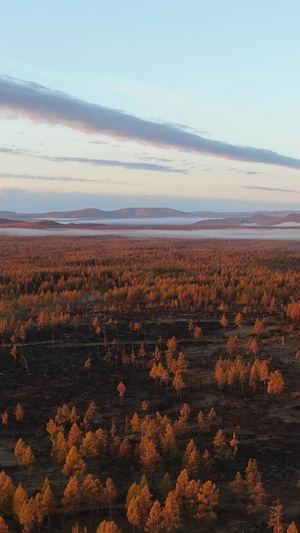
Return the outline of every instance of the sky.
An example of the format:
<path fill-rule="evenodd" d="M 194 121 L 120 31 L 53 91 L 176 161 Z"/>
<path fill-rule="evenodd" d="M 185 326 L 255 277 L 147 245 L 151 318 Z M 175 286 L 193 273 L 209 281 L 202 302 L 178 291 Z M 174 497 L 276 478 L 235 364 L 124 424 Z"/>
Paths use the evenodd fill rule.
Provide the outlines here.
<path fill-rule="evenodd" d="M 185 211 L 206 210 L 223 211 L 298 210 L 300 198 L 300 100 L 299 96 L 300 82 L 300 3 L 296 0 L 210 0 L 162 0 L 113 0 L 109 2 L 69 0 L 53 0 L 47 3 L 36 0 L 12 0 L 1 5 L 0 60 L 0 211 L 34 212 L 96 208 L 108 210 L 136 206 L 170 207 Z"/>

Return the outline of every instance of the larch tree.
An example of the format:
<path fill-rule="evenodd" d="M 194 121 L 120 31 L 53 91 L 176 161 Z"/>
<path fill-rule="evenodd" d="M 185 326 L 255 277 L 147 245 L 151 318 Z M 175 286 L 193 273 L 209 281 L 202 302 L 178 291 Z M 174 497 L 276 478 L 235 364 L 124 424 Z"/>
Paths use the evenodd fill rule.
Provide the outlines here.
<path fill-rule="evenodd" d="M 162 512 L 162 508 L 160 503 L 157 499 L 153 504 L 150 510 L 150 511 L 144 530 L 149 533 L 160 533 L 162 530 L 162 518 L 163 520 Z"/>
<path fill-rule="evenodd" d="M 25 415 L 24 410 L 21 404 L 18 401 L 15 411 L 15 417 L 17 421 L 23 421 Z"/>
<path fill-rule="evenodd" d="M 122 533 L 122 531 L 118 528 L 117 524 L 113 521 L 105 521 L 105 520 L 101 522 L 98 527 L 96 533 Z"/>
<path fill-rule="evenodd" d="M 39 492 L 35 494 L 34 501 L 34 508 L 35 522 L 38 524 L 39 530 L 44 519 L 47 514 L 44 509 L 43 504 L 42 506 L 43 495 Z"/>
<path fill-rule="evenodd" d="M 197 325 L 194 329 L 194 331 L 193 335 L 195 340 L 201 340 L 203 336 L 202 328 L 198 326 Z"/>
<path fill-rule="evenodd" d="M 54 495 L 49 484 L 45 488 L 44 492 L 42 489 L 42 505 L 44 514 L 48 517 L 48 523 L 50 526 L 50 515 L 53 514 L 56 508 L 56 504 Z"/>
<path fill-rule="evenodd" d="M 3 518 L 3 517 L 0 516 L 0 533 L 10 533 L 10 531 L 6 523 Z"/>
<path fill-rule="evenodd" d="M 223 326 L 224 330 L 225 332 L 225 330 L 228 325 L 228 321 L 225 314 L 224 313 L 220 321 L 221 326 Z"/>
<path fill-rule="evenodd" d="M 140 443 L 139 448 L 139 459 L 141 463 L 144 470 L 149 472 L 153 472 L 162 464 L 162 460 L 158 452 L 155 444 L 153 440 L 152 440 L 147 437 L 143 437 Z"/>
<path fill-rule="evenodd" d="M 141 490 L 141 489 L 140 485 L 136 482 L 135 482 L 129 487 L 126 498 L 125 509 L 128 509 L 130 503 L 132 499 L 136 497 L 140 494 Z"/>
<path fill-rule="evenodd" d="M 124 384 L 122 380 L 117 387 L 118 392 L 121 399 L 121 405 L 125 404 L 124 403 L 124 398 L 126 390 L 126 386 Z"/>
<path fill-rule="evenodd" d="M 6 474 L 3 469 L 0 474 L 0 511 L 5 514 L 10 514 L 12 510 L 13 500 L 15 490 L 11 478 Z"/>
<path fill-rule="evenodd" d="M 36 519 L 36 512 L 35 501 L 33 497 L 28 500 L 23 502 L 19 511 L 18 517 L 23 529 L 23 533 L 31 533 L 32 530 L 34 526 Z"/>
<path fill-rule="evenodd" d="M 97 478 L 94 478 L 92 474 L 88 474 L 84 480 L 81 485 L 81 491 L 82 499 L 89 505 L 90 509 L 90 514 L 92 514 L 92 508 L 96 505 L 98 510 L 100 500 L 102 497 L 103 488 L 100 482 Z"/>
<path fill-rule="evenodd" d="M 186 387 L 186 384 L 184 380 L 183 379 L 182 373 L 179 371 L 178 370 L 175 374 L 175 375 L 172 382 L 174 388 L 177 394 L 177 398 L 179 397 L 180 401 L 182 398 L 182 389 Z"/>
<path fill-rule="evenodd" d="M 227 342 L 226 348 L 229 354 L 232 354 L 236 352 L 238 347 L 239 340 L 237 336 L 234 337 L 230 336 Z"/>
<path fill-rule="evenodd" d="M 235 320 L 235 324 L 238 326 L 239 330 L 239 332 L 242 325 L 243 319 L 242 314 L 240 312 L 236 315 Z"/>
<path fill-rule="evenodd" d="M 80 453 L 75 446 L 72 446 L 66 458 L 66 461 L 62 471 L 66 476 L 72 475 L 76 475 L 78 476 L 84 473 L 86 469 L 86 465 Z"/>
<path fill-rule="evenodd" d="M 214 508 L 218 505 L 219 501 L 219 490 L 214 483 L 213 484 L 210 480 L 203 484 L 198 494 L 198 500 L 197 519 L 204 519 L 210 523 L 213 523 L 217 517 Z"/>
<path fill-rule="evenodd" d="M 149 487 L 147 481 L 143 487 L 142 485 L 141 491 L 139 497 L 140 512 L 141 522 L 140 527 L 145 528 L 150 509 L 151 509 L 153 503 L 152 500 L 152 495 L 149 489 Z"/>
<path fill-rule="evenodd" d="M 131 500 L 128 506 L 127 513 L 127 517 L 128 521 L 132 524 L 132 529 L 133 533 L 134 533 L 135 529 L 135 527 L 140 528 L 141 526 L 140 502 L 140 496 L 136 496 L 131 499 Z"/>
<path fill-rule="evenodd" d="M 8 423 L 9 419 L 8 411 L 6 410 L 5 412 L 1 414 L 1 418 L 2 424 L 4 424 L 6 428 L 8 427 Z"/>
<path fill-rule="evenodd" d="M 221 428 L 217 433 L 214 439 L 213 443 L 218 455 L 221 456 L 226 456 L 228 452 L 228 445 L 226 437 L 223 430 Z"/>
<path fill-rule="evenodd" d="M 165 505 L 162 512 L 162 526 L 164 530 L 168 533 L 172 533 L 178 529 L 183 526 L 183 521 L 180 510 L 177 500 L 177 497 L 174 491 L 170 491 L 166 499 Z"/>
<path fill-rule="evenodd" d="M 82 434 L 80 429 L 76 422 L 72 424 L 68 437 L 68 447 L 70 450 L 73 446 L 77 447 L 80 445 L 82 438 Z"/>
<path fill-rule="evenodd" d="M 66 457 L 68 453 L 68 444 L 64 436 L 63 432 L 60 431 L 57 435 L 57 437 L 52 439 L 52 445 L 51 456 L 59 463 L 63 463 L 66 459 Z"/>
<path fill-rule="evenodd" d="M 282 524 L 283 516 L 283 506 L 278 503 L 280 502 L 277 502 L 276 506 L 272 506 L 270 509 L 270 513 L 269 517 L 268 524 L 267 524 L 269 528 L 272 528 L 274 533 L 282 533 L 284 532 L 284 528 Z"/>
<path fill-rule="evenodd" d="M 67 486 L 64 492 L 64 495 L 62 501 L 63 510 L 65 514 L 71 513 L 75 513 L 79 511 L 80 507 L 81 498 L 81 494 L 79 482 L 77 476 L 71 477 Z"/>
<path fill-rule="evenodd" d="M 175 488 L 173 492 L 175 495 L 178 507 L 179 507 L 180 511 L 183 511 L 186 506 L 186 492 L 189 481 L 189 476 L 187 470 L 188 469 L 183 469 L 180 473 L 177 479 Z"/>
<path fill-rule="evenodd" d="M 169 473 L 165 473 L 165 474 L 160 484 L 159 485 L 159 491 L 163 499 L 165 500 L 168 494 L 172 489 L 172 484 Z"/>
<path fill-rule="evenodd" d="M 178 454 L 178 448 L 176 444 L 176 441 L 172 425 L 171 423 L 167 423 L 166 429 L 165 433 L 161 435 L 161 446 L 163 451 L 167 456 L 171 456 L 173 458 L 177 456 Z"/>
<path fill-rule="evenodd" d="M 262 518 L 267 518 L 268 512 L 268 508 L 266 504 L 269 497 L 266 493 L 264 488 L 262 482 L 258 482 L 251 490 L 250 497 L 251 503 L 247 507 L 247 514 L 259 514 L 260 522 L 261 523 Z"/>
<path fill-rule="evenodd" d="M 70 415 L 69 419 L 71 423 L 72 424 L 73 424 L 78 421 L 80 417 L 77 414 L 76 408 L 73 406 L 70 412 Z"/>
<path fill-rule="evenodd" d="M 24 502 L 28 501 L 28 495 L 26 491 L 23 487 L 21 483 L 20 483 L 17 488 L 14 494 L 13 499 L 13 510 L 14 514 L 18 517 L 19 516 L 19 512 Z"/>
<path fill-rule="evenodd" d="M 88 357 L 85 362 L 84 365 L 85 369 L 86 368 L 88 372 L 88 379 L 90 382 L 91 376 L 91 368 L 92 366 L 91 359 L 92 358 Z"/>
<path fill-rule="evenodd" d="M 256 459 L 251 460 L 253 459 L 250 458 L 248 462 L 247 466 L 245 470 L 245 483 L 248 490 L 251 493 L 256 485 L 261 482 L 261 474 L 258 468 Z"/>
<path fill-rule="evenodd" d="M 294 521 L 289 525 L 289 526 L 287 530 L 287 533 L 298 533 L 298 529 Z M 1 533 L 1 529 L 0 531 Z"/>
<path fill-rule="evenodd" d="M 83 457 L 92 458 L 96 458 L 99 454 L 99 450 L 98 439 L 96 435 L 96 434 L 91 431 L 88 431 L 82 441 L 82 443 L 79 449 L 80 452 Z"/>
<path fill-rule="evenodd" d="M 241 473 L 238 471 L 236 474 L 235 478 L 230 484 L 230 485 L 234 491 L 238 494 L 242 494 L 244 492 L 245 488 L 245 482 L 242 477 Z"/>
<path fill-rule="evenodd" d="M 276 370 L 276 371 L 272 372 L 270 378 L 267 389 L 268 394 L 280 394 L 283 390 L 285 385 L 283 377 L 280 371 Z"/>
<path fill-rule="evenodd" d="M 127 437 L 125 437 L 121 443 L 118 453 L 118 459 L 122 460 L 124 461 L 129 459 L 131 455 L 132 451 L 132 449 L 129 438 Z"/>
<path fill-rule="evenodd" d="M 30 481 L 31 472 L 33 472 L 36 463 L 36 459 L 32 449 L 31 446 L 27 446 L 23 454 L 22 459 L 22 465 L 28 470 L 29 480 Z"/>
<path fill-rule="evenodd" d="M 106 483 L 105 481 L 104 496 L 105 501 L 108 505 L 109 507 L 110 517 L 110 521 L 112 517 L 112 506 L 113 502 L 117 499 L 118 495 L 116 487 L 114 482 L 111 478 L 107 478 Z"/>

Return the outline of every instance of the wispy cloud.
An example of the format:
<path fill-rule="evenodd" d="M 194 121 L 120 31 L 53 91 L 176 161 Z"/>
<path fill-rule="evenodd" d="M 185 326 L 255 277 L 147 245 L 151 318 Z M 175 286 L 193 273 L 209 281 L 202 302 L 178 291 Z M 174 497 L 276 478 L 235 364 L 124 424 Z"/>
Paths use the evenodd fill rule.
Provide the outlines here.
<path fill-rule="evenodd" d="M 263 163 L 299 169 L 300 165 L 300 159 L 282 155 L 270 150 L 245 146 L 233 145 L 220 141 L 208 139 L 196 134 L 168 123 L 159 123 L 142 119 L 118 110 L 112 109 L 78 99 L 65 93 L 50 89 L 33 82 L 27 82 L 9 77 L 0 77 L 0 108 L 3 114 L 9 118 L 20 115 L 25 116 L 36 122 L 65 125 L 89 133 L 98 133 L 108 135 L 119 139 L 135 141 L 188 151 L 196 152 L 230 159 Z"/>
<path fill-rule="evenodd" d="M 24 156 L 60 163 L 66 163 L 64 162 L 73 163 L 86 164 L 95 166 L 108 167 L 118 167 L 136 170 L 143 170 L 170 173 L 188 174 L 188 170 L 162 165 L 151 163 L 129 162 L 114 160 L 105 160 L 93 158 L 58 156 L 50 156 L 29 150 L 24 150 L 16 148 L 6 147 L 0 147 L 0 153 L 9 155 Z"/>
<path fill-rule="evenodd" d="M 260 186 L 241 186 L 241 188 L 250 189 L 260 190 L 267 191 L 277 192 L 296 193 L 300 193 L 300 190 L 293 190 L 289 189 L 275 188 Z"/>
<path fill-rule="evenodd" d="M 282 176 L 271 174 L 267 172 L 257 171 L 242 170 L 237 168 L 228 168 L 227 171 L 230 172 L 234 172 L 238 174 L 242 174 L 248 176 L 266 176 L 271 177 L 282 178 Z"/>
<path fill-rule="evenodd" d="M 6 180 L 8 179 L 29 180 L 43 181 L 60 182 L 75 182 L 84 183 L 88 182 L 90 183 L 105 184 L 109 184 L 122 185 L 126 182 L 119 182 L 114 180 L 106 179 L 99 179 L 79 178 L 67 176 L 61 176 L 63 177 L 41 175 L 21 174 L 17 174 L 1 172 L 0 175 L 0 179 L 2 178 Z"/>

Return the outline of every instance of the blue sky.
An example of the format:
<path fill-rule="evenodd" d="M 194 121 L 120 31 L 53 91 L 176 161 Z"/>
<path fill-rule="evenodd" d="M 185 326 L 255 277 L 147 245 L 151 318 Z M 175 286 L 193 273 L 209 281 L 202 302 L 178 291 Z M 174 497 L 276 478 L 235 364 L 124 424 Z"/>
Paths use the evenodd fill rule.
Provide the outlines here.
<path fill-rule="evenodd" d="M 94 207 L 111 209 L 136 205 L 162 205 L 186 210 L 205 209 L 212 210 L 298 209 L 300 194 L 299 176 L 300 168 L 299 30 L 300 6 L 298 2 L 225 0 L 208 1 L 113 1 L 109 2 L 65 0 L 48 2 L 15 0 L 2 6 L 0 41 L 0 112 L 1 128 L 0 157 L 0 209 L 23 211 Z"/>

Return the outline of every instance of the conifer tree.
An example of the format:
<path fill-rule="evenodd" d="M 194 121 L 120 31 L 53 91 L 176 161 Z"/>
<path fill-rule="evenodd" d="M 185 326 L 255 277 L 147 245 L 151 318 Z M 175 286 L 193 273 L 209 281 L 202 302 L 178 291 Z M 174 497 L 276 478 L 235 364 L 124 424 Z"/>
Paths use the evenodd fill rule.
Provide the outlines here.
<path fill-rule="evenodd" d="M 63 432 L 60 431 L 57 435 L 57 437 L 52 440 L 52 445 L 51 456 L 59 463 L 63 463 L 65 460 L 68 453 L 68 445 L 63 433 Z"/>
<path fill-rule="evenodd" d="M 130 503 L 132 499 L 136 497 L 140 494 L 141 488 L 139 484 L 135 482 L 129 487 L 126 498 L 125 508 L 128 509 Z"/>
<path fill-rule="evenodd" d="M 92 513 L 92 507 L 96 504 L 98 509 L 100 500 L 102 497 L 103 488 L 99 480 L 89 473 L 84 480 L 81 486 L 81 491 L 82 499 L 87 502 L 90 508 L 90 512 Z"/>
<path fill-rule="evenodd" d="M 267 392 L 270 394 L 280 394 L 283 390 L 285 385 L 283 377 L 280 371 L 276 370 L 275 372 L 272 372 L 270 378 L 269 383 L 267 388 Z"/>
<path fill-rule="evenodd" d="M 210 523 L 214 522 L 217 517 L 214 508 L 218 505 L 219 501 L 219 489 L 217 489 L 216 485 L 209 480 L 205 483 L 203 485 L 200 489 L 198 496 L 198 502 L 197 519 L 204 519 Z"/>
<path fill-rule="evenodd" d="M 295 522 L 292 522 L 288 528 L 287 531 L 287 533 L 298 533 L 298 528 L 296 526 Z M 1 533 L 1 529 L 0 531 Z"/>
<path fill-rule="evenodd" d="M 20 508 L 18 516 L 20 524 L 22 525 L 23 531 L 25 533 L 30 533 L 33 529 L 36 517 L 36 514 L 35 501 L 33 497 L 28 500 L 23 502 L 23 503 Z"/>
<path fill-rule="evenodd" d="M 10 533 L 10 531 L 8 527 L 3 518 L 3 517 L 0 516 L 0 533 Z"/>
<path fill-rule="evenodd" d="M 162 530 L 162 508 L 160 503 L 157 499 L 153 504 L 150 510 L 149 516 L 146 523 L 145 527 L 145 531 L 149 533 L 160 533 Z"/>
<path fill-rule="evenodd" d="M 171 533 L 183 526 L 183 521 L 175 492 L 171 491 L 168 495 L 166 499 L 165 505 L 162 512 L 162 525 L 164 529 L 167 533 Z"/>
<path fill-rule="evenodd" d="M 226 456 L 228 452 L 228 445 L 225 434 L 224 433 L 222 429 L 220 429 L 217 433 L 214 439 L 213 443 L 216 449 L 218 455 L 223 456 L 221 455 Z"/>
<path fill-rule="evenodd" d="M 86 469 L 86 465 L 82 458 L 81 454 L 80 453 L 75 446 L 72 446 L 66 458 L 66 461 L 64 466 L 62 470 L 63 473 L 68 476 L 73 474 L 78 476 L 84 473 Z"/>
<path fill-rule="evenodd" d="M 139 448 L 139 459 L 141 463 L 144 470 L 149 472 L 153 472 L 159 467 L 162 462 L 161 458 L 158 452 L 155 444 L 153 440 L 151 440 L 147 437 L 143 437 L 140 443 Z"/>
<path fill-rule="evenodd" d="M 15 417 L 17 421 L 23 421 L 25 415 L 24 410 L 21 404 L 18 401 L 15 411 Z"/>
<path fill-rule="evenodd" d="M 282 533 L 284 532 L 284 528 L 282 524 L 283 516 L 283 506 L 279 504 L 279 500 L 276 505 L 271 507 L 270 509 L 270 513 L 268 523 L 268 527 L 273 529 L 273 533 Z"/>
<path fill-rule="evenodd" d="M 128 460 L 130 458 L 132 451 L 131 445 L 128 437 L 125 437 L 122 442 L 119 448 L 118 457 L 118 459 L 124 460 Z"/>
<path fill-rule="evenodd" d="M 141 521 L 140 508 L 140 496 L 136 496 L 131 499 L 129 505 L 128 504 L 127 515 L 128 521 L 132 524 L 133 528 L 132 529 L 134 533 L 136 527 L 140 528 Z"/>
<path fill-rule="evenodd" d="M 118 527 L 116 523 L 112 521 L 105 521 L 105 520 L 101 522 L 98 527 L 96 533 L 122 533 L 122 532 Z"/>
<path fill-rule="evenodd" d="M 10 514 L 12 510 L 13 498 L 15 490 L 11 478 L 5 472 L 3 469 L 0 474 L 0 511 L 4 514 Z"/>
<path fill-rule="evenodd" d="M 117 387 L 118 392 L 121 399 L 121 405 L 125 404 L 124 403 L 124 398 L 126 390 L 126 386 L 124 384 L 122 380 Z"/>
<path fill-rule="evenodd" d="M 172 489 L 172 485 L 169 473 L 166 473 L 163 478 L 159 486 L 159 491 L 163 499 L 165 500 L 168 494 Z"/>
<path fill-rule="evenodd" d="M 245 489 L 245 483 L 242 477 L 240 472 L 238 471 L 236 474 L 235 478 L 230 484 L 230 485 L 237 494 L 241 494 Z"/>
<path fill-rule="evenodd" d="M 68 437 L 68 445 L 69 451 L 73 446 L 77 447 L 80 445 L 82 438 L 81 432 L 79 427 L 76 422 L 72 424 Z"/>
<path fill-rule="evenodd" d="M 178 449 L 176 443 L 175 437 L 171 423 L 168 423 L 166 427 L 166 431 L 165 432 L 161 437 L 161 446 L 163 451 L 166 455 L 170 455 L 173 458 L 177 456 L 178 454 Z"/>
<path fill-rule="evenodd" d="M 104 492 L 104 496 L 105 502 L 109 505 L 110 519 L 111 521 L 112 515 L 112 503 L 117 499 L 118 495 L 116 487 L 113 480 L 111 478 L 107 478 L 105 485 Z"/>
<path fill-rule="evenodd" d="M 28 501 L 28 495 L 26 491 L 20 483 L 17 488 L 14 494 L 13 499 L 13 510 L 14 514 L 18 517 L 19 516 L 19 512 L 24 502 Z"/>
<path fill-rule="evenodd" d="M 16 447 L 15 445 L 14 453 L 16 457 L 17 461 L 20 466 L 24 466 L 23 463 L 23 458 L 26 448 L 26 446 L 25 442 L 21 439 L 20 438 L 17 442 Z"/>
<path fill-rule="evenodd" d="M 77 476 L 71 477 L 67 486 L 64 492 L 64 495 L 62 501 L 63 510 L 65 514 L 71 513 L 75 513 L 79 511 L 81 499 L 81 495 L 79 482 Z"/>
<path fill-rule="evenodd" d="M 25 449 L 25 450 L 22 457 L 22 465 L 28 470 L 29 480 L 30 482 L 30 475 L 31 473 L 34 469 L 36 461 L 36 459 L 32 450 L 31 446 L 27 446 Z"/>
<path fill-rule="evenodd" d="M 53 493 L 49 484 L 45 487 L 45 490 L 42 489 L 42 505 L 43 511 L 45 516 L 48 516 L 48 522 L 50 526 L 50 515 L 55 512 L 56 505 L 55 498 Z"/>

